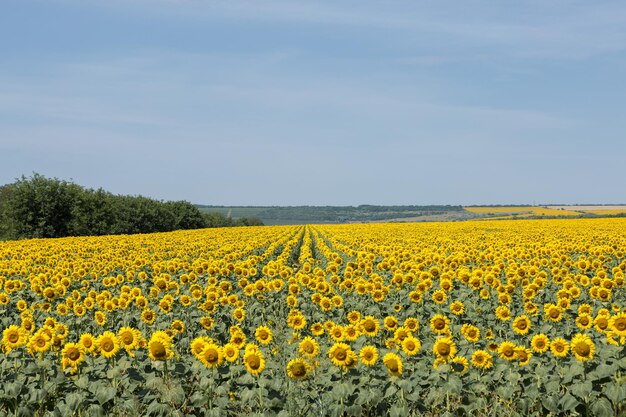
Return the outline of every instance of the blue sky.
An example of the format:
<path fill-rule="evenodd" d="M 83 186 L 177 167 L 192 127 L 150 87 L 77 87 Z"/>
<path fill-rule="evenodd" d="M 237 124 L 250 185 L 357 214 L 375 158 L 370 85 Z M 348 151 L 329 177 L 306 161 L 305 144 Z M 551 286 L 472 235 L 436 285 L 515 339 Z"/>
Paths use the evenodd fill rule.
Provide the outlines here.
<path fill-rule="evenodd" d="M 460 1 L 140 0 L 4 0 L 0 12 L 0 183 L 35 172 L 122 194 L 140 194 L 159 199 L 183 199 L 203 204 L 269 205 L 626 203 L 626 6 L 625 2 L 551 1 Z"/>

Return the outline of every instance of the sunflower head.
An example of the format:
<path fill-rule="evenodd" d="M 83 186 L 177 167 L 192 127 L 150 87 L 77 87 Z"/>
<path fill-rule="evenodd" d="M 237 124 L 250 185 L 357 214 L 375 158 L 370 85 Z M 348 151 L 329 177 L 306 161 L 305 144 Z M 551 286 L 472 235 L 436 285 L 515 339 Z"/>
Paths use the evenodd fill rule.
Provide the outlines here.
<path fill-rule="evenodd" d="M 210 343 L 205 345 L 199 356 L 202 363 L 208 368 L 216 368 L 222 364 L 224 358 L 222 349 L 214 343 Z"/>
<path fill-rule="evenodd" d="M 264 356 L 260 351 L 256 350 L 246 350 L 243 360 L 246 368 L 249 373 L 253 375 L 259 375 L 265 368 L 265 360 Z"/>
<path fill-rule="evenodd" d="M 433 347 L 433 352 L 437 357 L 447 361 L 452 358 L 456 355 L 457 349 L 456 345 L 452 339 L 448 337 L 438 338 Z"/>
<path fill-rule="evenodd" d="M 585 362 L 593 358 L 595 353 L 595 345 L 589 336 L 584 334 L 579 333 L 570 341 L 570 349 L 578 361 Z"/>
<path fill-rule="evenodd" d="M 539 353 L 544 353 L 548 350 L 550 346 L 550 342 L 548 338 L 545 334 L 538 334 L 534 336 L 533 337 L 531 341 L 531 347 L 534 352 Z"/>
<path fill-rule="evenodd" d="M 403 364 L 401 358 L 396 354 L 392 352 L 386 354 L 383 358 L 383 362 L 387 369 L 390 375 L 394 376 L 398 376 L 402 375 L 403 369 Z"/>
<path fill-rule="evenodd" d="M 116 335 L 111 332 L 107 331 L 98 337 L 97 342 L 97 346 L 98 350 L 102 356 L 108 359 L 116 355 L 120 348 L 120 344 L 118 339 Z"/>
<path fill-rule="evenodd" d="M 286 369 L 287 375 L 291 378 L 297 380 L 301 380 L 307 378 L 310 372 L 310 365 L 305 361 L 301 359 L 297 358 L 298 359 L 293 359 L 288 362 Z"/>
<path fill-rule="evenodd" d="M 402 349 L 405 354 L 409 356 L 414 356 L 418 353 L 421 348 L 421 344 L 419 340 L 416 338 L 412 336 L 407 336 L 402 342 Z"/>
<path fill-rule="evenodd" d="M 550 349 L 552 353 L 555 357 L 560 357 L 558 358 L 566 357 L 569 351 L 569 345 L 565 339 L 561 338 L 554 338 L 550 344 Z"/>
<path fill-rule="evenodd" d="M 379 356 L 377 348 L 370 345 L 368 345 L 361 348 L 359 355 L 360 359 L 363 364 L 367 366 L 371 366 L 375 364 Z"/>
<path fill-rule="evenodd" d="M 478 350 L 473 353 L 471 361 L 473 366 L 480 369 L 489 369 L 492 365 L 492 357 L 490 353 L 484 350 Z"/>

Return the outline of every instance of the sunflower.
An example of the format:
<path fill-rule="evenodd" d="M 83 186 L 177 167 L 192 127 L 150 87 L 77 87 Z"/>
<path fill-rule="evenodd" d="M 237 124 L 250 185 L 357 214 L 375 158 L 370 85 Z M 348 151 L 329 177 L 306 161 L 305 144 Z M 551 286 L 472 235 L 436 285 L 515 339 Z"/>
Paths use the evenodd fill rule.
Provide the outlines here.
<path fill-rule="evenodd" d="M 447 363 L 447 361 L 441 358 L 436 358 L 433 362 L 433 367 L 435 370 L 439 370 L 439 367 Z"/>
<path fill-rule="evenodd" d="M 461 332 L 467 341 L 474 343 L 478 341 L 480 338 L 480 330 L 476 326 L 469 324 L 464 324 L 461 328 Z"/>
<path fill-rule="evenodd" d="M 184 323 L 180 320 L 174 320 L 171 325 L 171 329 L 175 332 L 179 334 L 183 333 L 185 329 L 185 327 Z"/>
<path fill-rule="evenodd" d="M 339 325 L 337 325 L 330 331 L 330 335 L 332 339 L 336 342 L 340 342 L 344 340 L 345 336 L 343 327 Z"/>
<path fill-rule="evenodd" d="M 612 332 L 617 336 L 622 337 L 626 337 L 626 313 L 622 312 L 615 315 L 610 318 L 609 322 L 609 326 Z"/>
<path fill-rule="evenodd" d="M 344 327 L 344 335 L 346 340 L 350 341 L 354 341 L 361 335 L 357 326 L 352 324 L 350 324 Z"/>
<path fill-rule="evenodd" d="M 333 305 L 331 299 L 326 297 L 322 297 L 319 303 L 320 307 L 323 310 L 321 311 L 327 312 L 331 310 Z"/>
<path fill-rule="evenodd" d="M 469 363 L 467 359 L 465 357 L 461 356 L 456 356 L 450 361 L 450 365 L 451 367 L 456 373 L 461 374 L 465 373 L 468 369 L 469 367 Z"/>
<path fill-rule="evenodd" d="M 529 318 L 525 315 L 524 315 L 517 317 L 513 320 L 512 325 L 514 332 L 520 335 L 526 335 L 529 331 L 531 327 L 531 323 Z"/>
<path fill-rule="evenodd" d="M 244 353 L 253 352 L 260 352 L 260 351 L 259 347 L 256 344 L 252 343 L 247 343 L 244 349 Z"/>
<path fill-rule="evenodd" d="M 595 351 L 595 346 L 593 342 L 590 337 L 584 334 L 578 333 L 573 338 L 570 343 L 570 348 L 576 359 L 582 362 L 588 361 L 594 357 Z"/>
<path fill-rule="evenodd" d="M 28 350 L 34 357 L 36 353 L 41 354 L 45 352 L 50 349 L 51 345 L 51 339 L 44 332 L 38 331 L 32 336 L 31 336 L 28 342 Z"/>
<path fill-rule="evenodd" d="M 392 349 L 397 349 L 396 344 L 397 346 L 397 341 L 393 338 L 388 338 L 387 340 L 386 338 L 385 344 L 386 348 L 391 350 Z"/>
<path fill-rule="evenodd" d="M 366 316 L 360 323 L 361 330 L 366 336 L 372 337 L 376 336 L 380 330 L 380 325 L 378 321 L 372 316 Z"/>
<path fill-rule="evenodd" d="M 239 356 L 239 349 L 236 345 L 229 343 L 228 343 L 223 346 L 222 351 L 223 354 L 225 359 L 229 362 L 235 362 Z"/>
<path fill-rule="evenodd" d="M 402 342 L 401 346 L 404 353 L 409 356 L 414 356 L 418 353 L 421 348 L 421 344 L 420 341 L 416 338 L 412 336 L 407 336 Z"/>
<path fill-rule="evenodd" d="M 386 354 L 383 358 L 383 362 L 387 369 L 390 375 L 394 376 L 398 376 L 402 375 L 403 369 L 403 364 L 401 358 L 396 354 L 391 352 Z"/>
<path fill-rule="evenodd" d="M 106 315 L 104 312 L 100 311 L 96 311 L 94 315 L 95 321 L 98 325 L 103 326 L 106 324 L 107 320 Z"/>
<path fill-rule="evenodd" d="M 141 337 L 139 330 L 129 327 L 122 327 L 118 332 L 118 338 L 121 344 L 125 349 L 128 353 L 132 355 L 131 351 L 139 347 L 139 340 Z"/>
<path fill-rule="evenodd" d="M 578 317 L 576 319 L 576 324 L 579 329 L 584 330 L 591 328 L 593 324 L 593 320 L 591 316 L 589 314 L 585 313 L 579 313 Z"/>
<path fill-rule="evenodd" d="M 148 324 L 152 324 L 154 323 L 156 319 L 156 315 L 154 311 L 148 308 L 142 311 L 141 316 L 142 321 L 143 321 Z"/>
<path fill-rule="evenodd" d="M 562 320 L 563 314 L 563 309 L 562 309 L 558 306 L 554 305 L 550 305 L 549 307 L 545 309 L 545 315 L 547 319 L 553 322 L 559 322 Z"/>
<path fill-rule="evenodd" d="M 296 358 L 298 359 L 293 359 L 288 362 L 286 369 L 287 375 L 291 378 L 296 380 L 300 380 L 304 379 L 308 376 L 310 369 L 310 365 L 302 359 Z"/>
<path fill-rule="evenodd" d="M 359 353 L 359 356 L 362 363 L 367 366 L 373 366 L 376 362 L 379 356 L 377 348 L 371 345 L 367 345 L 362 347 Z"/>
<path fill-rule="evenodd" d="M 256 329 L 255 333 L 255 337 L 258 342 L 263 345 L 267 345 L 272 342 L 273 335 L 272 331 L 267 327 L 265 326 L 261 326 Z"/>
<path fill-rule="evenodd" d="M 438 338 L 433 346 L 433 352 L 437 357 L 447 361 L 455 356 L 457 352 L 457 348 L 456 345 L 450 337 L 445 337 L 443 338 Z"/>
<path fill-rule="evenodd" d="M 233 318 L 238 321 L 243 321 L 246 317 L 246 311 L 242 308 L 237 308 L 233 310 Z"/>
<path fill-rule="evenodd" d="M 253 375 L 259 375 L 265 368 L 265 363 L 264 355 L 258 350 L 247 350 L 244 354 L 243 360 L 246 368 L 249 373 Z"/>
<path fill-rule="evenodd" d="M 313 323 L 310 328 L 313 335 L 318 336 L 322 335 L 324 332 L 324 327 L 322 323 L 318 322 L 314 323 Z"/>
<path fill-rule="evenodd" d="M 519 366 L 523 366 L 527 365 L 532 357 L 532 352 L 530 349 L 520 346 L 519 345 L 516 349 L 516 353 L 519 360 Z"/>
<path fill-rule="evenodd" d="M 214 343 L 210 343 L 205 345 L 199 356 L 200 361 L 208 368 L 217 368 L 222 364 L 224 357 L 222 349 Z"/>
<path fill-rule="evenodd" d="M 386 316 L 383 323 L 385 328 L 389 331 L 393 331 L 398 326 L 398 322 L 397 319 L 393 316 Z"/>
<path fill-rule="evenodd" d="M 460 301 L 456 301 L 452 302 L 449 307 L 451 313 L 455 315 L 462 315 L 464 312 L 464 304 Z"/>
<path fill-rule="evenodd" d="M 502 306 L 497 307 L 495 313 L 497 318 L 502 321 L 507 321 L 511 319 L 511 313 L 508 307 L 506 306 L 500 305 Z"/>
<path fill-rule="evenodd" d="M 309 336 L 307 336 L 300 342 L 299 347 L 299 353 L 304 356 L 312 358 L 319 354 L 319 346 L 316 340 Z"/>
<path fill-rule="evenodd" d="M 99 351 L 102 356 L 108 359 L 116 355 L 120 348 L 119 340 L 115 334 L 109 331 L 106 331 L 96 339 L 96 344 Z"/>
<path fill-rule="evenodd" d="M 403 340 L 409 336 L 411 336 L 411 332 L 403 326 L 398 326 L 394 332 L 394 338 L 397 342 L 401 343 Z"/>
<path fill-rule="evenodd" d="M 569 346 L 566 340 L 562 338 L 556 338 L 551 341 L 550 345 L 550 349 L 553 355 L 560 358 L 567 356 L 569 350 Z"/>
<path fill-rule="evenodd" d="M 71 373 L 75 373 L 77 370 L 79 364 L 83 361 L 85 357 L 83 348 L 81 344 L 73 343 L 67 343 L 62 350 L 61 354 L 61 358 L 62 368 L 65 371 L 69 367 L 71 367 Z"/>
<path fill-rule="evenodd" d="M 492 366 L 493 360 L 491 355 L 487 351 L 483 350 L 476 350 L 472 355 L 471 361 L 473 366 L 477 368 L 484 369 L 488 369 Z"/>
<path fill-rule="evenodd" d="M 164 331 L 155 331 L 152 335 L 147 345 L 150 359 L 153 361 L 157 361 L 168 360 L 172 358 L 174 354 L 171 349 L 172 341 L 170 336 Z"/>
<path fill-rule="evenodd" d="M 414 303 L 418 303 L 422 301 L 423 297 L 423 296 L 422 292 L 416 290 L 409 292 L 409 299 Z"/>
<path fill-rule="evenodd" d="M 435 290 L 432 295 L 431 297 L 434 302 L 439 305 L 443 304 L 447 299 L 447 293 L 443 290 L 439 289 L 441 290 Z"/>
<path fill-rule="evenodd" d="M 361 313 L 355 310 L 352 310 L 347 314 L 347 318 L 350 323 L 355 324 L 359 322 L 361 318 Z"/>
<path fill-rule="evenodd" d="M 498 353 L 501 358 L 510 361 L 512 361 L 518 358 L 517 352 L 515 343 L 508 341 L 504 341 L 499 345 L 498 349 Z"/>
<path fill-rule="evenodd" d="M 342 343 L 336 343 L 328 350 L 328 355 L 332 362 L 337 366 L 343 367 L 348 365 L 350 363 L 351 353 L 353 354 L 353 352 L 349 345 Z"/>
<path fill-rule="evenodd" d="M 200 359 L 200 355 L 204 348 L 207 344 L 212 343 L 212 339 L 209 338 L 205 336 L 201 336 L 192 340 L 190 344 L 190 348 L 191 352 L 196 358 Z"/>
<path fill-rule="evenodd" d="M 26 337 L 26 333 L 22 328 L 15 325 L 11 325 L 3 331 L 2 344 L 3 348 L 8 355 L 13 349 L 17 349 L 27 343 Z"/>
<path fill-rule="evenodd" d="M 538 335 L 534 335 L 531 341 L 531 347 L 534 352 L 539 353 L 544 353 L 548 350 L 550 346 L 550 342 L 548 338 L 545 334 L 536 334 Z"/>
<path fill-rule="evenodd" d="M 436 334 L 443 334 L 447 333 L 450 320 L 446 316 L 441 314 L 437 314 L 431 318 L 430 323 L 430 327 L 432 331 Z"/>
<path fill-rule="evenodd" d="M 579 315 L 582 314 L 587 314 L 591 315 L 593 311 L 593 309 L 591 305 L 586 303 L 582 303 L 578 308 L 577 312 Z"/>
<path fill-rule="evenodd" d="M 301 314 L 295 314 L 292 319 L 288 321 L 288 325 L 289 325 L 295 330 L 299 330 L 303 329 L 306 325 L 306 321 L 305 317 Z"/>
<path fill-rule="evenodd" d="M 419 321 L 414 317 L 407 317 L 402 325 L 406 328 L 411 332 L 415 332 L 420 329 L 419 328 Z"/>
<path fill-rule="evenodd" d="M 607 316 L 603 315 L 597 315 L 595 319 L 594 320 L 594 327 L 598 332 L 603 333 L 609 330 L 610 323 L 610 319 Z"/>
<path fill-rule="evenodd" d="M 245 334 L 241 331 L 237 331 L 239 332 L 233 332 L 231 333 L 230 342 L 236 346 L 240 349 L 245 345 L 247 340 Z"/>

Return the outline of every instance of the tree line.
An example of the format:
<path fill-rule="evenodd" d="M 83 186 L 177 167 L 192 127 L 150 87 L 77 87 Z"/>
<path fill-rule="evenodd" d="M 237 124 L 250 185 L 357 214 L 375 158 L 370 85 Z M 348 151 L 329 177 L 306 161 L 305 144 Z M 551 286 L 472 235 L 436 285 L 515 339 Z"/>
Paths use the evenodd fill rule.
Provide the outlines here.
<path fill-rule="evenodd" d="M 115 195 L 102 189 L 88 189 L 72 182 L 46 177 L 36 173 L 29 177 L 23 176 L 12 183 L 0 186 L 0 239 L 47 238 L 75 236 L 164 232 L 172 230 L 255 225 L 264 224 L 257 218 L 242 218 L 234 220 L 220 213 L 203 213 L 194 205 L 186 201 L 160 201 L 141 196 Z"/>

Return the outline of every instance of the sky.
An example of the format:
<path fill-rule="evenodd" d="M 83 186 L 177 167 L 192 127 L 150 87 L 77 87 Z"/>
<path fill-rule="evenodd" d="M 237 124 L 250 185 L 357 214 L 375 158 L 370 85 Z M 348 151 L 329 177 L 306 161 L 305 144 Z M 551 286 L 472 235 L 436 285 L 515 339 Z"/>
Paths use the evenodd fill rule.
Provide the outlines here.
<path fill-rule="evenodd" d="M 3 0 L 0 12 L 0 184 L 34 172 L 113 192 L 212 205 L 505 204 L 626 203 L 626 4 L 622 1 L 456 1 L 306 0 Z"/>

